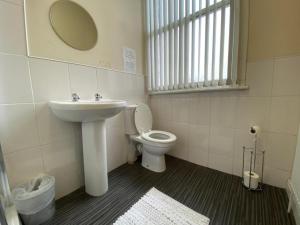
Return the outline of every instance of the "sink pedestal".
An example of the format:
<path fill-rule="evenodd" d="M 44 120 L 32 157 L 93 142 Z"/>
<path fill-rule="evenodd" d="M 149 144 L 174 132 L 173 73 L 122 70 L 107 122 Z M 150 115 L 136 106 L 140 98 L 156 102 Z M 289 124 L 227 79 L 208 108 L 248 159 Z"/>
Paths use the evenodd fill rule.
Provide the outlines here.
<path fill-rule="evenodd" d="M 96 196 L 100 196 L 104 194 L 108 189 L 107 165 L 106 142 L 106 133 L 105 120 L 98 120 L 100 121 L 88 122 L 83 122 L 82 125 L 83 152 L 84 164 L 85 186 L 85 190 L 89 195 Z"/>

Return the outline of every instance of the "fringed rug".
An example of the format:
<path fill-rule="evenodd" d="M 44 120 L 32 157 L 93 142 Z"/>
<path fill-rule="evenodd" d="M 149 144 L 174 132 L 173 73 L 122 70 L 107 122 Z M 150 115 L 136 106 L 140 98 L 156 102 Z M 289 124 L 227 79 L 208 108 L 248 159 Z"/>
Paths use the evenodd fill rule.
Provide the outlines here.
<path fill-rule="evenodd" d="M 210 220 L 206 217 L 196 212 L 175 200 L 163 193 L 154 188 L 149 191 L 122 216 L 118 218 L 114 224 L 117 225 L 208 225 Z"/>

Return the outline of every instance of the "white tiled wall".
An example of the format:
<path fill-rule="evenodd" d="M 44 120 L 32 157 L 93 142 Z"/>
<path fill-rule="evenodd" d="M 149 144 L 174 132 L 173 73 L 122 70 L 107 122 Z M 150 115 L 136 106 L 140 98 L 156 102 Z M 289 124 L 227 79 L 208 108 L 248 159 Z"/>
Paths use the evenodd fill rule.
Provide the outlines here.
<path fill-rule="evenodd" d="M 300 118 L 300 57 L 286 57 L 257 62 L 248 63 L 247 72 L 247 83 L 250 87 L 248 91 L 219 92 L 190 94 L 186 94 L 151 96 L 151 107 L 154 114 L 155 128 L 174 132 L 180 138 L 177 145 L 170 154 L 188 161 L 232 174 L 240 175 L 242 164 L 242 145 L 253 146 L 253 140 L 248 133 L 249 126 L 257 124 L 262 128 L 262 133 L 260 144 L 266 151 L 265 181 L 270 184 L 281 187 L 286 187 L 287 180 L 290 176 L 296 145 L 296 136 Z"/>
<path fill-rule="evenodd" d="M 106 98 L 115 98 L 126 99 L 133 103 L 145 101 L 144 86 L 144 77 L 107 70 L 46 60 L 27 58 L 23 15 L 22 0 L 0 0 L 0 140 L 3 147 L 10 182 L 12 186 L 19 184 L 42 172 L 53 174 L 57 182 L 57 198 L 62 196 L 76 189 L 83 184 L 82 149 L 80 125 L 63 122 L 54 116 L 47 105 L 47 100 L 58 99 L 69 99 L 72 92 L 78 93 L 82 99 L 92 98 L 95 92 L 99 92 Z M 243 145 L 252 145 L 252 140 L 247 131 L 249 125 L 258 124 L 263 128 L 261 145 L 267 150 L 265 182 L 284 188 L 292 167 L 296 142 L 296 135 L 300 112 L 300 57 L 287 57 L 252 63 L 248 63 L 247 82 L 251 88 L 247 91 L 155 96 L 151 96 L 151 105 L 154 116 L 154 126 L 158 129 L 174 132 L 179 139 L 171 154 L 180 158 L 229 173 L 240 175 L 241 165 L 241 149 Z M 121 114 L 107 122 L 108 169 L 112 170 L 126 161 L 127 140 L 124 135 L 123 115 Z"/>
<path fill-rule="evenodd" d="M 26 57 L 25 35 L 22 4 L 22 0 L 0 0 L 0 141 L 2 145 L 10 183 L 12 187 L 24 182 L 40 173 L 48 173 L 54 175 L 56 179 L 56 197 L 58 198 L 71 192 L 83 185 L 82 145 L 81 138 L 81 128 L 80 124 L 64 122 L 55 117 L 47 105 L 48 100 L 70 99 L 73 92 L 77 92 L 82 99 L 93 99 L 96 91 L 107 98 L 114 98 L 127 100 L 131 103 L 145 102 L 144 77 L 108 70 L 47 60 L 31 58 Z M 107 121 L 108 165 L 109 171 L 119 166 L 127 161 L 127 141 L 124 134 L 123 113 Z"/>

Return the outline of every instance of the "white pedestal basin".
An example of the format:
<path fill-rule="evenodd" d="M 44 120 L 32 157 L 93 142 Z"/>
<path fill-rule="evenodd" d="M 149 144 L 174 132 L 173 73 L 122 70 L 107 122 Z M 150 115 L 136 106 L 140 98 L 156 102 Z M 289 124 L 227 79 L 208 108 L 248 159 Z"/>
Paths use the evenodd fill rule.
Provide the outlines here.
<path fill-rule="evenodd" d="M 112 117 L 121 112 L 121 111 L 126 105 L 126 101 L 103 99 L 99 101 L 79 101 L 75 102 L 69 101 L 50 101 L 49 105 L 56 116 L 64 121 L 75 122 L 82 122 L 83 151 L 84 161 L 85 189 L 87 193 L 93 196 L 100 196 L 106 192 L 108 188 L 107 168 L 106 145 L 106 136 L 105 119 Z"/>

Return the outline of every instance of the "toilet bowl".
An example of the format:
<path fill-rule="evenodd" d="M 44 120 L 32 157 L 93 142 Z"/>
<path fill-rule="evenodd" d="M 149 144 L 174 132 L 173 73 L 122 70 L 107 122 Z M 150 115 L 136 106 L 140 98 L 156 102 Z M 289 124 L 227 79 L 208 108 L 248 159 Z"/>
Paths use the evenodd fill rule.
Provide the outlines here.
<path fill-rule="evenodd" d="M 175 135 L 169 132 L 156 130 L 152 130 L 152 114 L 150 109 L 147 105 L 143 104 L 137 105 L 131 105 L 126 108 L 125 113 L 125 130 L 128 135 L 131 142 L 139 143 L 141 145 L 142 157 L 142 166 L 152 171 L 157 172 L 161 172 L 165 171 L 166 167 L 165 160 L 165 153 L 167 153 L 175 143 L 177 139 Z M 131 144 L 130 146 L 135 146 L 135 144 Z M 131 149 L 131 151 L 135 151 L 135 149 Z"/>

